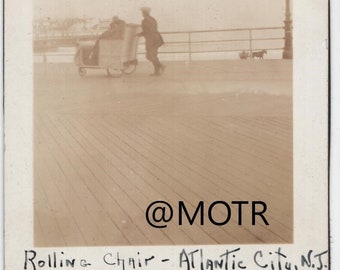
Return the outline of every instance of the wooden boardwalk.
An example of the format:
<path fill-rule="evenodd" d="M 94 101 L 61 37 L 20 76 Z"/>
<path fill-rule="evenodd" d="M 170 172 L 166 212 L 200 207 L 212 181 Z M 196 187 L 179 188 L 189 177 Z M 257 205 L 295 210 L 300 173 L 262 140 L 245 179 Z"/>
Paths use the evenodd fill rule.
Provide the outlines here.
<path fill-rule="evenodd" d="M 217 62 L 169 63 L 166 72 L 162 77 L 154 78 L 147 76 L 149 65 L 143 62 L 133 76 L 114 79 L 106 77 L 104 71 L 89 71 L 87 77 L 80 79 L 74 66 L 66 64 L 35 64 L 34 85 L 34 236 L 35 246 L 73 246 L 136 245 L 267 243 L 287 243 L 293 240 L 292 117 L 292 66 L 290 61 L 225 61 Z M 251 223 L 250 206 L 244 206 L 243 226 L 238 226 L 237 207 L 231 204 L 232 214 L 230 222 L 224 226 L 214 226 L 206 219 L 203 227 L 198 221 L 191 225 L 186 222 L 178 227 L 178 202 L 183 200 L 192 214 L 200 200 L 208 204 L 217 201 L 265 201 L 269 207 L 266 213 L 270 226 L 259 221 L 254 227 Z M 165 200 L 174 206 L 174 220 L 164 229 L 153 228 L 146 222 L 145 213 L 147 206 L 155 200 Z M 213 214 L 216 220 L 225 220 L 226 209 L 217 207 Z"/>

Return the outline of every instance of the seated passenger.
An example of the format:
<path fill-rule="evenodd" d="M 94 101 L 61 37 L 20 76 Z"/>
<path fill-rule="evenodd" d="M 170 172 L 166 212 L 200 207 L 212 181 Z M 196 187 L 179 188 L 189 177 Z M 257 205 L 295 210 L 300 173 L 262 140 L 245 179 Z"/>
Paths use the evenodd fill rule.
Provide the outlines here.
<path fill-rule="evenodd" d="M 124 39 L 125 29 L 125 22 L 117 17 L 118 16 L 114 16 L 107 30 L 100 35 L 96 41 L 96 42 L 92 50 L 92 53 L 90 54 L 90 58 L 92 65 L 98 65 L 99 44 L 100 40 L 119 40 Z"/>
<path fill-rule="evenodd" d="M 110 24 L 111 29 L 113 29 L 112 38 L 115 39 L 120 40 L 124 39 L 126 23 L 117 16 L 115 16 L 112 18 L 112 22 Z"/>

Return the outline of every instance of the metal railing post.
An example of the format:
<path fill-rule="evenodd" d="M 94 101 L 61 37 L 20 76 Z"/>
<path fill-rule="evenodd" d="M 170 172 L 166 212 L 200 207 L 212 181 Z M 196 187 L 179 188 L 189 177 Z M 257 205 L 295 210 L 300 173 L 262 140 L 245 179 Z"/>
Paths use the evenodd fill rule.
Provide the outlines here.
<path fill-rule="evenodd" d="M 249 44 L 250 58 L 254 58 L 252 56 L 252 50 L 253 52 L 252 45 L 252 31 L 253 30 L 249 29 Z"/>
<path fill-rule="evenodd" d="M 285 14 L 284 27 L 284 34 L 285 32 L 284 41 L 284 48 L 282 56 L 283 59 L 292 59 L 293 57 L 292 38 L 292 23 L 290 9 L 290 0 L 286 0 L 286 4 L 285 8 L 286 8 Z"/>
<path fill-rule="evenodd" d="M 191 41 L 191 32 L 188 32 L 188 41 L 189 49 L 188 47 L 189 57 L 189 62 L 193 61 L 192 60 L 192 57 L 191 52 L 192 54 Z"/>

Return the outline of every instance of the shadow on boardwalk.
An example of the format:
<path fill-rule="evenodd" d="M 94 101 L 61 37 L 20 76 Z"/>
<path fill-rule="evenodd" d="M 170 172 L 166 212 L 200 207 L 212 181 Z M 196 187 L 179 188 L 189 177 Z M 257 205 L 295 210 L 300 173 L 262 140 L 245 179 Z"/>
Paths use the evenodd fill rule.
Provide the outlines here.
<path fill-rule="evenodd" d="M 155 78 L 149 77 L 150 67 L 148 63 L 141 63 L 134 75 L 117 78 L 108 78 L 103 70 L 90 70 L 87 77 L 81 78 L 72 64 L 38 64 L 34 66 L 34 212 L 35 246 L 133 245 L 265 243 L 290 243 L 293 237 L 292 120 L 292 61 L 272 60 L 258 61 L 225 61 L 184 63 L 180 62 L 168 63 L 165 75 Z M 244 206 L 243 225 L 238 226 L 237 205 L 231 205 L 231 219 L 225 226 L 215 226 L 206 221 L 203 227 L 196 221 L 193 226 L 186 222 L 178 227 L 178 202 L 183 200 L 192 215 L 200 200 L 208 204 L 217 201 L 265 201 L 268 207 L 266 216 L 270 225 L 266 226 L 260 219 L 254 227 L 251 223 L 251 205 Z M 174 207 L 174 219 L 166 229 L 154 229 L 146 222 L 145 211 L 148 205 L 155 200 L 169 201 Z M 217 206 L 213 213 L 215 220 L 223 221 L 227 214 L 226 208 Z"/>

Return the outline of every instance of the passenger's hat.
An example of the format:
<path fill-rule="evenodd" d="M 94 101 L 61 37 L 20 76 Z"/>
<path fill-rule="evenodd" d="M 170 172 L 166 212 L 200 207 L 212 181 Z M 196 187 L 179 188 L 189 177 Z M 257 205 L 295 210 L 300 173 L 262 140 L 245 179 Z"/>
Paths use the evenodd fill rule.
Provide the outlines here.
<path fill-rule="evenodd" d="M 151 9 L 150 7 L 144 6 L 145 7 L 141 7 L 140 10 L 144 12 L 150 13 Z"/>

